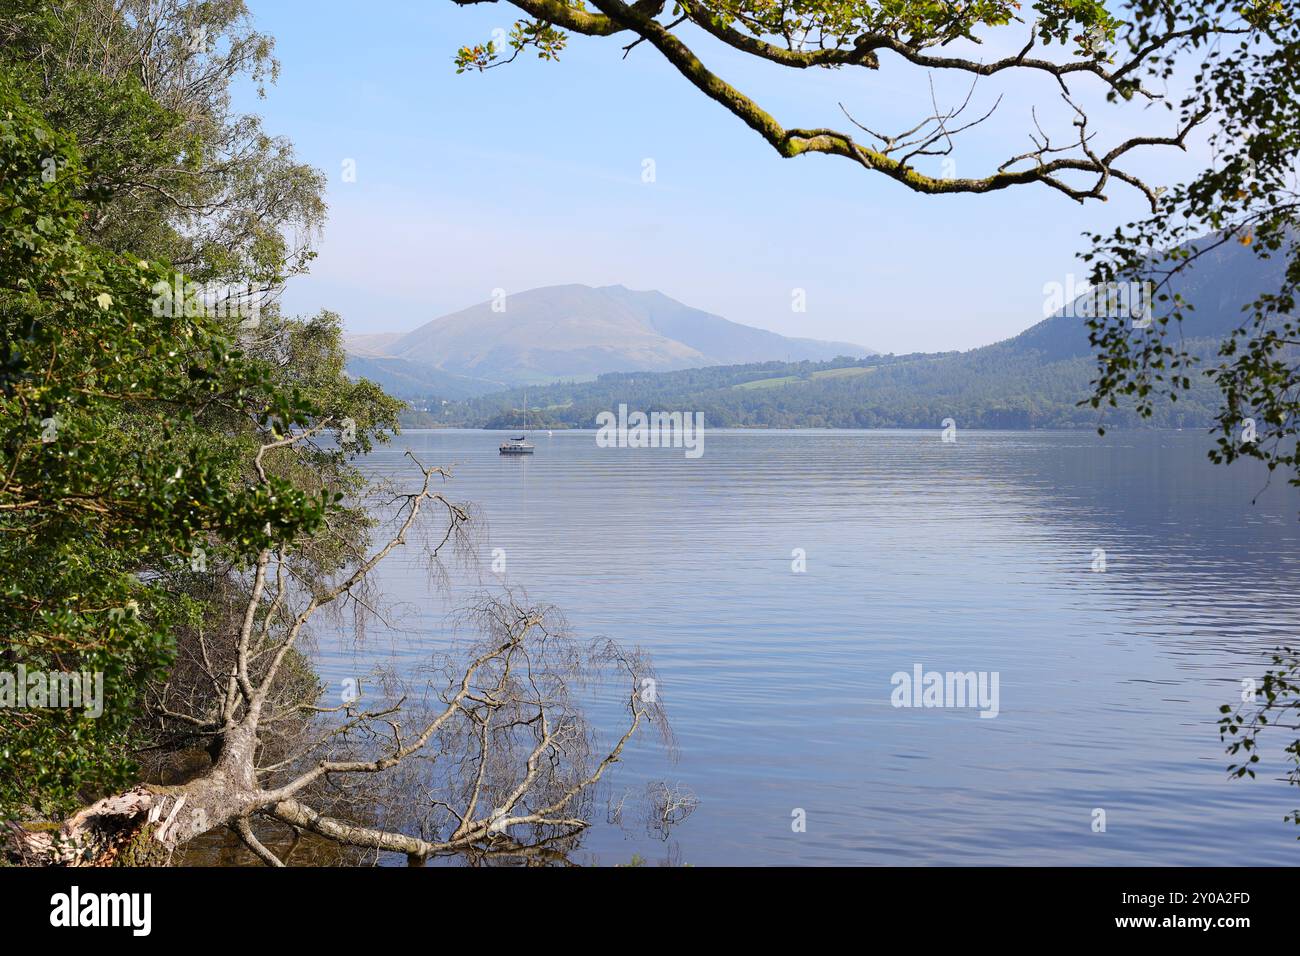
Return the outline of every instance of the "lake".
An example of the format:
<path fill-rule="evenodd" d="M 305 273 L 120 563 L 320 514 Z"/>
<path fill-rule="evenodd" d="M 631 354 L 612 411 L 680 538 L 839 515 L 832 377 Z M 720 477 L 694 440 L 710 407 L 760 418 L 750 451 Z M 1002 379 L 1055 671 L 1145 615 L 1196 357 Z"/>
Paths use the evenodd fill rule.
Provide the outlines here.
<path fill-rule="evenodd" d="M 1213 466 L 1204 458 L 1211 439 L 1199 432 L 960 432 L 954 444 L 935 431 L 709 431 L 699 459 L 675 449 L 600 448 L 591 431 L 533 433 L 535 456 L 500 457 L 501 431 L 409 431 L 362 461 L 367 473 L 415 482 L 405 449 L 454 472 L 448 497 L 473 503 L 481 524 L 480 569 L 449 561 L 447 587 L 431 586 L 426 563 L 413 549 L 391 556 L 376 575 L 391 624 L 371 625 L 364 644 L 330 633 L 318 638 L 320 670 L 334 686 L 382 659 L 415 676 L 434 652 L 452 647 L 451 614 L 472 594 L 499 584 L 489 567 L 494 547 L 505 553 L 504 582 L 562 610 L 578 637 L 606 636 L 650 653 L 678 744 L 674 763 L 649 733 L 630 746 L 609 779 L 614 796 L 660 779 L 694 792 L 699 808 L 663 841 L 636 824 L 606 822 L 604 797 L 575 862 L 613 864 L 640 857 L 699 865 L 862 864 L 1296 864 L 1300 847 L 1283 816 L 1300 804 L 1300 789 L 1282 783 L 1284 739 L 1273 739 L 1259 780 L 1229 780 L 1216 725 L 1219 705 L 1239 700 L 1243 679 L 1261 675 L 1271 647 L 1295 641 L 1300 583 L 1300 494 L 1251 465 Z M 997 681 L 997 717 L 982 717 L 979 707 L 894 707 L 895 673 L 974 671 Z M 620 728 L 611 702 L 589 714 L 608 736 Z M 1095 810 L 1105 810 L 1105 832 L 1094 832 Z"/>

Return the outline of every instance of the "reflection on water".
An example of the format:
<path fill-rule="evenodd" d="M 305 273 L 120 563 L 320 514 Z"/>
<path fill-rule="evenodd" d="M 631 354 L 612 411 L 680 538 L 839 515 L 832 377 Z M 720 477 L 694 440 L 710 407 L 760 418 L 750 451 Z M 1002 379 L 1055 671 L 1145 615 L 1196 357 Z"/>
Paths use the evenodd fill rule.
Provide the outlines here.
<path fill-rule="evenodd" d="M 371 625 L 360 649 L 340 634 L 320 634 L 322 674 L 335 686 L 382 659 L 415 676 L 435 651 L 452 648 L 451 612 L 474 593 L 505 582 L 563 610 L 577 634 L 639 645 L 652 654 L 679 745 L 675 764 L 648 737 L 627 750 L 607 796 L 612 803 L 658 780 L 693 791 L 700 807 L 664 841 L 642 826 L 609 824 L 601 811 L 575 860 L 624 864 L 634 856 L 699 864 L 1194 864 L 1295 863 L 1296 840 L 1282 819 L 1300 795 L 1276 780 L 1228 781 L 1215 723 L 1218 705 L 1237 698 L 1241 679 L 1261 674 L 1267 649 L 1295 638 L 1300 498 L 1288 487 L 1267 488 L 1261 471 L 1210 466 L 1200 433 L 961 433 L 957 444 L 945 444 L 929 432 L 711 431 L 702 459 L 686 459 L 680 450 L 597 448 L 592 431 L 534 435 L 534 457 L 500 457 L 498 432 L 411 431 L 363 463 L 374 475 L 412 476 L 405 450 L 454 471 L 450 497 L 474 503 L 484 526 L 479 568 L 451 565 L 449 593 L 430 585 L 428 567 L 414 548 L 391 556 L 377 575 L 389 626 Z M 891 674 L 925 670 L 998 672 L 1000 714 L 983 720 L 974 709 L 901 709 L 890 706 Z M 618 727 L 617 700 L 591 712 L 596 724 Z M 1106 833 L 1093 833 L 1094 809 L 1106 810 Z M 794 810 L 806 811 L 807 832 L 792 832 Z M 505 574 L 491 573 L 494 547 L 503 550 Z M 1093 572 L 1096 550 L 1105 551 L 1105 573 Z M 806 572 L 792 571 L 798 548 L 806 555 Z"/>

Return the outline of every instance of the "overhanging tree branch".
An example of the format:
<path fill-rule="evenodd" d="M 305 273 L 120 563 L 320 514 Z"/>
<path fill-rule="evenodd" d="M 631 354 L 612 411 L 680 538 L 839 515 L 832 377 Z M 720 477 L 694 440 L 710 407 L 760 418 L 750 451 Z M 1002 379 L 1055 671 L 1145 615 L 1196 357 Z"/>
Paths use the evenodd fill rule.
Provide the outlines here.
<path fill-rule="evenodd" d="M 1137 147 L 1184 147 L 1187 134 L 1210 114 L 1204 110 L 1188 110 L 1167 135 L 1128 138 L 1105 150 L 1095 149 L 1087 132 L 1062 147 L 1038 145 L 979 177 L 930 176 L 911 165 L 918 156 L 949 155 L 956 130 L 944 130 L 940 107 L 922 123 L 938 120 L 945 149 L 929 150 L 937 139 L 903 155 L 856 141 L 850 133 L 828 128 L 786 127 L 750 97 L 711 70 L 676 28 L 685 20 L 734 50 L 787 68 L 846 67 L 878 70 L 882 52 L 928 70 L 963 73 L 979 78 L 1017 70 L 1053 76 L 1079 122 L 1088 123 L 1065 82 L 1072 76 L 1091 77 L 1117 99 L 1161 100 L 1162 95 L 1143 87 L 1137 77 L 1157 59 L 1210 38 L 1249 33 L 1249 24 L 1172 20 L 1165 31 L 1131 33 L 1125 57 L 1107 56 L 1106 45 L 1117 38 L 1119 25 L 1100 3 L 1075 5 L 1032 25 L 1028 42 L 1015 54 L 985 62 L 935 51 L 958 39 L 978 42 L 972 30 L 978 26 L 1001 26 L 1016 19 L 1017 4 L 995 4 L 979 13 L 947 5 L 915 18 L 891 18 L 882 7 L 868 3 L 833 4 L 810 11 L 794 5 L 761 6 L 735 0 L 687 0 L 674 5 L 672 22 L 659 21 L 667 5 L 661 2 L 626 3 L 621 0 L 591 0 L 597 13 L 565 0 L 507 0 L 541 24 L 596 38 L 631 32 L 636 38 L 622 48 L 626 51 L 644 42 L 652 46 L 691 84 L 759 134 L 784 158 L 812 152 L 840 156 L 924 194 L 987 193 L 1039 182 L 1079 202 L 1105 199 L 1112 179 L 1138 189 L 1154 208 L 1159 189 L 1116 164 Z M 1078 29 L 1076 55 L 1057 61 L 1035 53 L 1036 48 L 1054 40 L 1064 43 L 1071 29 Z M 498 52 L 482 47 L 465 61 L 482 69 L 492 64 Z M 452 0 L 460 5 L 497 0 Z M 1056 5 L 1046 2 L 1039 7 L 1050 12 Z"/>

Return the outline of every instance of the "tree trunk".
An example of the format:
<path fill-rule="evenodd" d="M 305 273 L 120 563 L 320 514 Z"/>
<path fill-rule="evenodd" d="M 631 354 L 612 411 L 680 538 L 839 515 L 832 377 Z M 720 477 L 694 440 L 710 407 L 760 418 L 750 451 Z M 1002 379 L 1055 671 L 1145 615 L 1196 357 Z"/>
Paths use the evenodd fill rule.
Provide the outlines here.
<path fill-rule="evenodd" d="M 9 850 L 15 861 L 31 865 L 103 866 L 124 865 L 130 866 L 165 865 L 177 847 L 210 830 L 231 823 L 267 803 L 266 795 L 257 787 L 253 759 L 257 738 L 243 725 L 226 734 L 217 764 L 207 773 L 179 786 L 144 785 L 101 799 L 68 818 L 56 831 L 31 831 L 9 823 Z"/>

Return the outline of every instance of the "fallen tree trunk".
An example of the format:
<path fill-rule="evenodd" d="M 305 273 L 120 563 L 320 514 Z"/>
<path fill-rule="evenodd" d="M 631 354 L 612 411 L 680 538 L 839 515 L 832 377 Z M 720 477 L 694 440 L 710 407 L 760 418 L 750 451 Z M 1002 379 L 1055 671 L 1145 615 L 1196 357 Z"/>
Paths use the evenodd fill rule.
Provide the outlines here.
<path fill-rule="evenodd" d="M 177 786 L 141 785 L 86 806 L 53 830 L 7 825 L 7 857 L 31 865 L 99 866 L 167 864 L 179 846 L 215 829 L 228 828 L 265 864 L 283 865 L 253 832 L 256 818 L 324 837 L 338 844 L 400 854 L 417 863 L 439 854 L 507 849 L 521 851 L 573 837 L 588 825 L 577 809 L 644 720 L 657 721 L 666 734 L 648 665 L 635 653 L 626 653 L 607 641 L 583 655 L 568 642 L 551 613 L 489 598 L 474 612 L 484 636 L 476 654 L 438 695 L 439 705 L 409 716 L 402 700 L 364 711 L 350 698 L 341 707 L 319 708 L 317 699 L 281 701 L 273 691 L 278 675 L 313 613 L 358 586 L 381 560 L 404 541 L 426 501 L 444 505 L 452 530 L 469 516 L 432 489 L 432 481 L 446 473 L 425 467 L 422 489 L 404 497 L 405 513 L 395 536 L 335 584 L 294 592 L 285 548 L 257 554 L 242 621 L 223 638 L 230 672 L 208 671 L 220 704 L 213 716 L 164 710 L 164 715 L 213 740 L 211 769 Z M 415 837 L 394 826 L 368 826 L 324 815 L 307 803 L 313 793 L 350 778 L 376 780 L 409 760 L 431 769 L 421 791 L 443 790 L 443 798 L 429 799 Z M 593 735 L 569 698 L 568 683 L 586 682 L 605 669 L 628 681 L 627 728 L 603 757 L 595 757 Z M 319 740 L 286 740 L 277 728 L 284 718 L 335 715 L 320 726 Z M 529 835 L 515 840 L 512 826 Z M 398 804 L 410 816 L 410 800 Z"/>
<path fill-rule="evenodd" d="M 167 863 L 178 846 L 217 827 L 228 826 L 269 804 L 271 798 L 257 787 L 254 759 L 256 744 L 254 730 L 245 723 L 225 735 L 219 760 L 210 771 L 180 786 L 141 785 L 100 800 L 80 810 L 54 830 L 31 830 L 9 823 L 10 854 L 16 861 L 31 865 L 101 866 L 122 865 L 154 865 Z"/>

